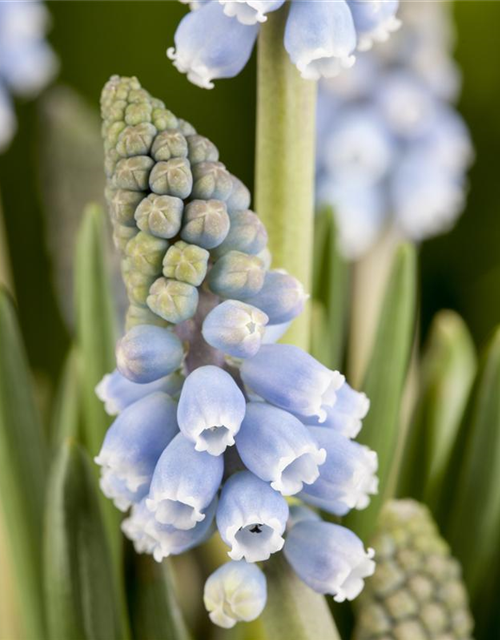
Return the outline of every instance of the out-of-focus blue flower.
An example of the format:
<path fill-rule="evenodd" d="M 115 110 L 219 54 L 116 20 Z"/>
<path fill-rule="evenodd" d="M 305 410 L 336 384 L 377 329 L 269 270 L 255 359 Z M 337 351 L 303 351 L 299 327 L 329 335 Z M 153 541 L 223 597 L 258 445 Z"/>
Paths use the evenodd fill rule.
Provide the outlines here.
<path fill-rule="evenodd" d="M 300 416 L 317 416 L 322 423 L 326 418 L 326 408 L 334 406 L 336 399 L 336 391 L 341 387 L 345 380 L 344 376 L 338 372 L 329 370 L 310 355 L 301 349 L 291 345 L 264 345 L 254 357 L 244 361 L 241 368 L 241 375 L 244 382 L 252 391 L 270 403 Z"/>
<path fill-rule="evenodd" d="M 179 431 L 177 425 L 176 416 L 177 404 L 165 393 L 157 391 L 139 400 L 122 412 L 107 432 L 100 453 L 94 460 L 102 467 L 101 488 L 106 496 L 112 498 L 119 509 L 125 510 L 133 503 L 140 501 L 147 493 L 156 464 L 162 452 Z"/>
<path fill-rule="evenodd" d="M 317 593 L 333 595 L 336 602 L 355 599 L 364 587 L 364 578 L 373 574 L 375 569 L 374 554 L 373 549 L 365 550 L 361 541 L 353 532 L 344 527 L 329 523 L 310 520 L 301 520 L 293 527 L 288 534 L 284 551 L 286 558 L 300 578 Z"/>
<path fill-rule="evenodd" d="M 234 445 L 234 437 L 239 430 L 245 414 L 245 400 L 241 391 L 229 373 L 215 366 L 209 365 L 199 368 L 192 372 L 185 381 L 179 401 L 178 416 L 179 427 L 186 438 L 193 442 L 196 450 L 201 452 L 205 451 L 213 456 L 219 456 L 229 446 Z"/>
<path fill-rule="evenodd" d="M 244 561 L 230 561 L 220 567 L 207 579 L 204 589 L 204 604 L 213 623 L 224 628 L 231 628 L 239 621 L 249 622 L 256 619 L 262 612 L 265 606 L 267 598 L 267 583 L 263 572 L 254 564 L 249 564 Z"/>
<path fill-rule="evenodd" d="M 268 315 L 256 307 L 239 301 L 227 300 L 214 308 L 206 317 L 203 323 L 202 334 L 207 343 L 229 355 L 238 358 L 246 358 L 254 356 L 259 350 L 268 320 Z"/>
<path fill-rule="evenodd" d="M 399 28 L 399 21 L 395 16 L 399 2 L 395 0 L 324 0 L 320 2 L 306 2 L 302 0 L 291 0 L 284 38 L 284 47 L 304 78 L 313 80 L 337 75 L 341 70 L 352 66 L 355 61 L 354 50 L 369 48 L 373 42 L 386 40 L 391 32 Z M 258 25 L 267 19 L 266 14 L 279 9 L 285 4 L 284 0 L 210 0 L 192 4 L 193 11 L 181 21 L 175 35 L 176 49 L 169 49 L 168 54 L 181 72 L 186 73 L 191 82 L 205 88 L 213 88 L 213 79 L 233 77 L 238 74 L 249 59 L 258 31 Z"/>
<path fill-rule="evenodd" d="M 248 62 L 254 45 L 258 30 L 256 25 L 244 25 L 238 20 L 227 16 L 224 12 L 224 8 L 216 0 L 205 3 L 200 9 L 191 12 L 182 19 L 175 35 L 175 48 L 168 49 L 168 55 L 173 61 L 179 71 L 187 74 L 190 81 L 203 88 L 213 88 L 213 78 L 230 78 L 236 76 Z"/>
<path fill-rule="evenodd" d="M 314 426 L 327 427 L 334 430 L 339 434 L 348 438 L 355 438 L 359 433 L 362 427 L 362 421 L 369 411 L 370 402 L 366 394 L 358 392 L 351 388 L 346 381 L 336 392 L 337 399 L 333 407 L 326 410 L 327 415 L 326 420 L 322 423 L 315 417 L 302 418 L 302 421 L 309 426 Z"/>
<path fill-rule="evenodd" d="M 378 489 L 378 480 L 376 476 L 378 465 L 377 454 L 366 447 L 343 436 L 333 430 L 320 427 L 310 427 L 311 432 L 318 445 L 326 449 L 326 462 L 321 467 L 318 479 L 312 484 L 305 487 L 300 494 L 301 498 L 310 503 L 336 515 L 342 516 L 346 514 L 352 509 L 364 509 L 369 505 L 370 495 L 376 494 Z"/>
<path fill-rule="evenodd" d="M 302 521 L 321 521 L 321 517 L 317 512 L 310 508 L 302 504 L 292 504 L 289 509 L 289 518 L 287 524 L 287 531 L 291 530 L 296 524 Z"/>
<path fill-rule="evenodd" d="M 170 374 L 180 367 L 184 356 L 182 345 L 176 335 L 167 329 L 151 325 L 139 325 L 129 330 L 123 338 L 118 342 L 116 351 L 117 367 L 120 373 L 130 381 L 141 384 L 153 382 Z"/>
<path fill-rule="evenodd" d="M 298 280 L 283 270 L 271 270 L 266 273 L 263 286 L 259 293 L 255 296 L 249 299 L 248 302 L 265 312 L 269 319 L 269 325 L 277 325 L 288 323 L 302 313 L 305 303 L 309 296 L 304 292 L 304 288 Z"/>
<path fill-rule="evenodd" d="M 216 516 L 217 526 L 222 539 L 231 549 L 228 554 L 234 561 L 244 559 L 248 562 L 255 562 L 267 560 L 271 554 L 281 550 L 284 544 L 283 534 L 285 530 L 289 512 L 286 500 L 266 483 L 248 471 L 242 471 L 230 477 L 226 482 L 222 490 Z"/>
<path fill-rule="evenodd" d="M 326 451 L 320 448 L 308 429 L 296 418 L 285 411 L 261 402 L 252 402 L 247 405 L 246 415 L 236 439 L 237 450 L 246 467 L 259 478 L 271 483 L 271 487 L 284 495 L 292 495 L 300 492 L 304 484 L 310 485 L 318 479 L 320 466 L 326 461 Z"/>
<path fill-rule="evenodd" d="M 112 373 L 105 375 L 101 381 L 96 387 L 95 391 L 97 396 L 104 404 L 105 411 L 110 415 L 117 415 L 127 407 L 144 397 L 156 391 L 162 391 L 172 396 L 176 396 L 182 387 L 183 379 L 181 375 L 174 373 L 154 381 L 150 383 L 142 384 L 135 383 L 121 375 L 116 368 Z"/>
<path fill-rule="evenodd" d="M 48 28 L 49 18 L 48 12 L 41 2 L 34 0 L 30 2 L 0 2 L 0 150 L 6 147 L 15 132 L 16 120 L 8 93 L 31 97 L 36 95 L 54 76 L 57 70 L 57 59 L 45 39 L 45 34 Z"/>
<path fill-rule="evenodd" d="M 205 511 L 216 495 L 221 482 L 224 468 L 223 458 L 209 455 L 208 453 L 196 451 L 192 442 L 186 438 L 182 434 L 178 434 L 164 451 L 157 463 L 152 479 L 148 498 L 146 500 L 147 507 L 155 514 L 155 519 L 161 524 L 170 525 L 178 529 L 188 530 L 194 527 L 206 517 Z"/>

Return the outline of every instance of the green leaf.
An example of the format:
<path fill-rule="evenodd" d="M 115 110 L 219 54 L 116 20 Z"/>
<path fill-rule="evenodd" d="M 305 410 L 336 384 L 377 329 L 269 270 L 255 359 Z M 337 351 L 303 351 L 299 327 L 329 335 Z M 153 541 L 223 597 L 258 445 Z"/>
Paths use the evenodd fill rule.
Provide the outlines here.
<path fill-rule="evenodd" d="M 317 594 L 300 580 L 281 554 L 275 554 L 264 566 L 267 579 L 268 600 L 262 616 L 264 628 L 269 638 L 273 640 L 340 640 L 340 636 L 336 628 L 331 614 L 324 596 Z"/>
<path fill-rule="evenodd" d="M 355 530 L 363 539 L 367 539 L 374 528 L 380 508 L 388 496 L 388 483 L 399 437 L 400 415 L 401 404 L 414 333 L 415 321 L 416 275 L 416 255 L 414 247 L 408 244 L 403 244 L 396 251 L 386 289 L 374 342 L 363 387 L 371 402 L 370 410 L 365 420 L 358 440 L 377 452 L 379 461 L 379 491 L 377 496 L 373 496 L 369 507 L 361 512 L 353 511 L 346 519 L 347 525 Z"/>
<path fill-rule="evenodd" d="M 483 356 L 470 400 L 461 435 L 448 472 L 450 509 L 443 530 L 454 552 L 462 562 L 465 578 L 473 603 L 479 599 L 484 585 L 488 584 L 488 578 L 499 557 L 500 523 L 500 328 L 497 328 Z"/>
<path fill-rule="evenodd" d="M 463 320 L 453 311 L 442 311 L 435 317 L 422 361 L 420 386 L 421 390 L 401 469 L 401 475 L 398 492 L 401 497 L 409 496 L 424 502 L 435 512 L 441 499 L 442 485 L 459 429 L 477 368 L 475 349 L 471 336 Z"/>
<path fill-rule="evenodd" d="M 57 449 L 62 442 L 67 438 L 76 438 L 79 430 L 81 397 L 80 396 L 80 380 L 79 361 L 77 349 L 73 346 L 68 355 L 63 370 L 56 395 L 52 421 L 52 440 L 53 446 Z"/>
<path fill-rule="evenodd" d="M 5 520 L 9 547 L 12 558 L 21 611 L 26 637 L 35 640 L 44 639 L 44 629 L 41 574 L 41 552 L 40 531 L 42 526 L 47 458 L 42 426 L 33 395 L 31 378 L 14 310 L 10 297 L 0 287 L 0 498 Z"/>
<path fill-rule="evenodd" d="M 76 283 L 77 343 L 81 360 L 84 425 L 84 433 L 86 442 L 91 455 L 97 455 L 110 421 L 104 411 L 103 406 L 95 394 L 95 388 L 104 375 L 115 368 L 115 345 L 116 341 L 114 312 L 110 293 L 111 289 L 105 259 L 106 219 L 102 208 L 97 205 L 89 205 L 85 210 L 77 241 L 76 258 Z"/>
<path fill-rule="evenodd" d="M 131 564 L 131 573 L 129 577 L 129 596 L 134 640 L 190 640 L 190 635 L 175 597 L 172 576 L 172 568 L 168 559 L 159 565 L 150 555 L 139 555 L 134 552 Z"/>
<path fill-rule="evenodd" d="M 61 446 L 52 471 L 49 487 L 45 526 L 44 552 L 45 570 L 45 588 L 49 637 L 54 639 L 89 640 L 121 640 L 117 601 L 113 580 L 110 553 L 98 503 L 93 475 L 87 455 L 82 448 L 71 440 L 66 440 Z"/>
<path fill-rule="evenodd" d="M 347 293 L 349 277 L 349 266 L 339 253 L 337 233 L 333 212 L 330 207 L 325 207 L 315 217 L 313 269 L 313 290 L 312 347 L 316 352 L 315 357 L 328 367 L 334 369 L 341 369 L 345 339 L 347 319 Z M 318 324 L 318 312 L 314 310 L 315 302 L 324 310 L 327 324 Z"/>

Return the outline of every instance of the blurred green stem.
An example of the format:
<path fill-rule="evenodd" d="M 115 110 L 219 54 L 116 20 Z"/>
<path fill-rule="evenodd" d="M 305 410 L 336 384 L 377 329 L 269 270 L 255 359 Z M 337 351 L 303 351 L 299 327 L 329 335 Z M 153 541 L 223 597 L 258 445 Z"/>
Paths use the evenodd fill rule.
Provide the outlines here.
<path fill-rule="evenodd" d="M 268 230 L 270 238 L 269 247 L 272 252 L 274 268 L 284 268 L 301 281 L 307 291 L 311 293 L 314 199 L 314 163 L 316 83 L 302 79 L 283 46 L 284 32 L 288 9 L 285 5 L 281 10 L 270 13 L 260 32 L 258 50 L 256 180 L 256 209 Z M 286 341 L 307 349 L 309 345 L 309 310 L 305 311 L 293 324 L 286 336 Z"/>

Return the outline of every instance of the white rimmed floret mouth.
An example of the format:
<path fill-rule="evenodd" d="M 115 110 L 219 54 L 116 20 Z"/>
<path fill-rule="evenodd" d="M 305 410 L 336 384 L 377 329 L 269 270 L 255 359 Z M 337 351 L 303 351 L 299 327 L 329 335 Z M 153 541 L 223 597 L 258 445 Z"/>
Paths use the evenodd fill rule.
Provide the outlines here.
<path fill-rule="evenodd" d="M 319 449 L 313 444 L 306 446 L 296 455 L 279 458 L 277 479 L 271 482 L 271 487 L 285 496 L 290 496 L 299 493 L 303 488 L 304 484 L 311 485 L 317 480 L 320 474 L 319 466 L 325 462 L 327 455 L 325 449 Z"/>
<path fill-rule="evenodd" d="M 357 49 L 362 52 L 370 50 L 373 46 L 374 43 L 382 43 L 387 41 L 393 32 L 397 31 L 401 27 L 402 21 L 395 16 L 390 16 L 375 29 L 367 33 L 358 35 Z"/>
<path fill-rule="evenodd" d="M 318 394 L 313 405 L 313 411 L 312 415 L 317 415 L 319 424 L 325 422 L 327 415 L 326 408 L 332 408 L 335 404 L 337 397 L 336 393 L 345 382 L 345 377 L 337 371 L 326 371 L 324 378 L 324 382 L 318 390 Z"/>
<path fill-rule="evenodd" d="M 303 55 L 296 61 L 296 65 L 304 79 L 314 80 L 318 80 L 322 77 L 331 78 L 339 74 L 343 69 L 347 69 L 353 66 L 356 59 L 354 55 L 345 54 L 340 56 L 335 54 L 329 49 L 324 47 L 315 49 Z"/>
<path fill-rule="evenodd" d="M 357 564 L 345 575 L 342 578 L 334 596 L 335 602 L 342 602 L 355 599 L 361 592 L 364 586 L 364 579 L 372 575 L 375 571 L 376 565 L 373 559 L 375 552 L 372 548 L 368 548 L 367 552 L 361 558 Z"/>
<path fill-rule="evenodd" d="M 357 467 L 352 478 L 352 484 L 348 495 L 347 493 L 342 500 L 350 509 L 356 509 L 361 510 L 366 508 L 370 502 L 370 496 L 378 493 L 378 488 L 379 480 L 376 474 L 378 467 L 378 455 L 367 447 L 363 447 L 365 455 L 365 463 Z"/>
<path fill-rule="evenodd" d="M 152 498 L 146 498 L 146 507 L 153 513 L 157 522 L 163 525 L 169 525 L 181 530 L 188 530 L 194 528 L 198 522 L 204 521 L 205 515 L 198 507 L 192 497 L 185 497 L 181 500 L 173 496 L 162 495 Z"/>
<path fill-rule="evenodd" d="M 205 64 L 198 63 L 189 55 L 184 55 L 176 50 L 175 47 L 170 47 L 167 51 L 167 55 L 179 72 L 186 73 L 189 80 L 194 84 L 205 89 L 211 89 L 215 86 L 212 80 L 214 75 Z"/>
<path fill-rule="evenodd" d="M 112 500 L 115 505 L 120 511 L 125 512 L 134 504 L 144 497 L 147 493 L 150 481 L 150 477 L 138 476 L 132 477 L 117 473 L 115 469 L 108 466 L 103 466 L 101 470 L 101 476 L 99 482 L 101 490 L 106 497 Z"/>
<path fill-rule="evenodd" d="M 118 482 L 123 484 L 127 490 L 133 493 L 137 492 L 140 487 L 150 482 L 150 477 L 143 474 L 136 473 L 131 466 L 123 463 L 119 455 L 101 453 L 94 458 L 94 462 L 100 466 L 102 471 L 102 477 L 113 476 Z"/>
<path fill-rule="evenodd" d="M 219 456 L 229 447 L 235 445 L 235 432 L 223 424 L 219 424 L 206 428 L 202 428 L 196 436 L 195 445 L 195 450 L 201 452 L 206 452 L 214 456 Z"/>
<path fill-rule="evenodd" d="M 247 518 L 245 522 L 228 527 L 226 531 L 226 537 L 231 547 L 231 551 L 227 553 L 232 560 L 240 560 L 244 559 L 248 562 L 256 562 L 268 560 L 271 554 L 280 551 L 283 547 L 285 542 L 283 536 L 278 532 L 282 527 L 278 520 L 273 518 L 267 520 L 258 515 L 254 515 Z"/>
<path fill-rule="evenodd" d="M 258 5 L 263 3 L 261 2 L 252 2 L 252 0 L 219 0 L 224 7 L 224 12 L 226 16 L 236 18 L 241 24 L 248 25 L 253 25 L 257 23 L 263 23 L 267 21 L 267 16 Z"/>
<path fill-rule="evenodd" d="M 95 386 L 95 393 L 99 400 L 104 403 L 104 407 L 107 414 L 111 416 L 118 415 L 120 412 L 120 408 L 117 403 L 109 393 L 109 386 L 112 378 L 111 374 L 106 374 L 99 383 Z"/>

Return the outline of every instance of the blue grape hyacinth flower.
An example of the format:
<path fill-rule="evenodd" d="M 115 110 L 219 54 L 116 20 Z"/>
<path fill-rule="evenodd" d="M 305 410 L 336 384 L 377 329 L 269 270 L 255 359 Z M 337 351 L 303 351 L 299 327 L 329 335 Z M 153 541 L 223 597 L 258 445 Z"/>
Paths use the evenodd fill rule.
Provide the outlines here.
<path fill-rule="evenodd" d="M 395 15 L 399 4 L 397 0 L 326 0 L 319 2 L 308 2 L 300 0 L 255 1 L 209 0 L 201 3 L 192 3 L 192 11 L 183 18 L 175 34 L 175 47 L 168 48 L 168 55 L 180 71 L 187 74 L 189 80 L 203 88 L 213 88 L 213 79 L 234 77 L 239 74 L 250 58 L 259 28 L 259 24 L 266 21 L 268 13 L 278 10 L 289 10 L 283 43 L 291 59 L 304 78 L 314 80 L 324 77 L 329 78 L 354 64 L 356 49 L 367 50 L 374 42 L 386 40 L 401 24 Z"/>

